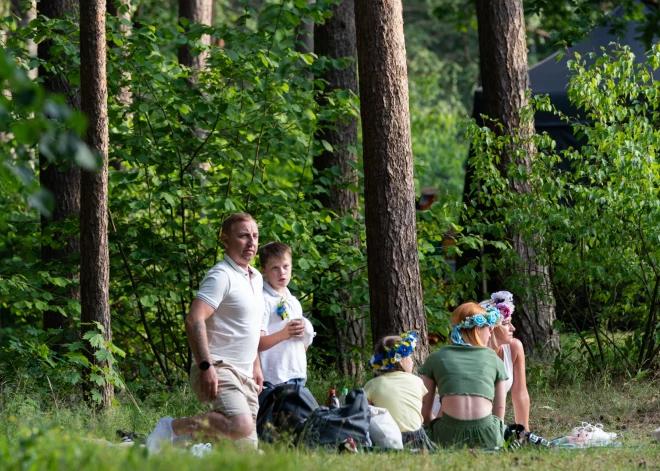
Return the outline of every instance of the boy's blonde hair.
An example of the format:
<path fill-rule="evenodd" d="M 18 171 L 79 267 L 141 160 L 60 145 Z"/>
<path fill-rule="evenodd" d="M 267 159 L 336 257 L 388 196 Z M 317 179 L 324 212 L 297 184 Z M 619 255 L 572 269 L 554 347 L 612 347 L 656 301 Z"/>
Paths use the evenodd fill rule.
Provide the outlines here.
<path fill-rule="evenodd" d="M 288 245 L 281 242 L 269 242 L 261 247 L 258 251 L 260 265 L 263 270 L 266 266 L 269 260 L 274 259 L 279 260 L 286 256 L 292 257 L 292 249 Z"/>
<path fill-rule="evenodd" d="M 472 316 L 485 313 L 485 309 L 475 302 L 467 302 L 462 304 L 451 313 L 451 325 L 456 325 L 460 323 L 465 319 Z M 467 329 L 462 327 L 459 332 L 464 342 L 468 343 L 474 346 L 485 346 L 481 340 L 477 330 L 478 329 L 488 328 L 487 326 L 481 327 L 475 327 L 477 326 Z"/>

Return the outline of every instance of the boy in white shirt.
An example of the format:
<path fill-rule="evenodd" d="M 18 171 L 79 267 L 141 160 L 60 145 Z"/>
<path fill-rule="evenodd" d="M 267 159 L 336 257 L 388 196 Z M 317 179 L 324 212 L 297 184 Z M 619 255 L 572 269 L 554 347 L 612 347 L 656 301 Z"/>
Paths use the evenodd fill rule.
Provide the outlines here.
<path fill-rule="evenodd" d="M 260 353 L 261 365 L 264 377 L 264 391 L 283 383 L 304 385 L 306 381 L 306 349 L 312 342 L 314 332 L 311 323 L 303 317 L 302 307 L 299 302 L 290 292 L 287 287 L 291 279 L 292 261 L 292 252 L 288 245 L 278 242 L 271 242 L 258 249 L 262 273 L 265 279 L 263 291 L 265 307 L 261 328 L 261 336 L 258 349 Z"/>

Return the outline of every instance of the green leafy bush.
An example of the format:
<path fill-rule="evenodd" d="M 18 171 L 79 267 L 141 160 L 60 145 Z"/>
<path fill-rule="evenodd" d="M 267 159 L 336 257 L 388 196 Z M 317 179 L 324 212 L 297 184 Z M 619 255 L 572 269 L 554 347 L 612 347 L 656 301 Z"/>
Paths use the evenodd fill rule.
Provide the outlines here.
<path fill-rule="evenodd" d="M 657 124 L 660 83 L 652 77 L 660 64 L 660 50 L 654 46 L 645 63 L 639 63 L 626 46 L 601 55 L 591 54 L 592 65 L 578 55 L 568 63 L 573 74 L 568 91 L 569 98 L 584 114 L 590 124 L 573 123 L 574 134 L 586 142 L 581 148 L 557 153 L 548 135 L 536 136 L 532 140 L 536 151 L 529 167 L 513 165 L 509 170 L 510 178 L 519 180 L 529 185 L 530 193 L 518 194 L 509 190 L 509 182 L 498 173 L 497 164 L 502 147 L 514 144 L 508 136 L 496 137 L 490 130 L 472 125 L 470 132 L 477 154 L 471 164 L 483 186 L 473 185 L 473 195 L 487 204 L 488 210 L 470 212 L 480 231 L 490 237 L 503 239 L 507 227 L 517 227 L 551 271 L 554 293 L 563 324 L 578 333 L 584 356 L 595 371 L 616 370 L 640 375 L 656 362 L 660 351 L 659 306 L 660 296 L 660 241 L 657 236 L 660 214 L 657 154 L 660 135 Z M 500 251 L 499 266 L 514 266 L 515 254 L 507 245 Z M 546 111 L 554 110 L 546 97 L 538 97 L 531 106 Z M 620 328 L 634 330 L 635 334 L 622 337 L 615 331 Z M 533 115 L 533 109 L 528 109 L 527 116 Z"/>

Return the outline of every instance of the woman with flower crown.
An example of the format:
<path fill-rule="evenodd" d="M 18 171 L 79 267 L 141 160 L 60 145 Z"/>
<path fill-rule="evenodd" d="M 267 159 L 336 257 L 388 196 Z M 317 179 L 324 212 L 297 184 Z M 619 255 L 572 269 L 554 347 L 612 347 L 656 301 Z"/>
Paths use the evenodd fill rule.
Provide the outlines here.
<path fill-rule="evenodd" d="M 511 321 L 511 316 L 516 308 L 513 302 L 513 295 L 507 291 L 501 291 L 491 294 L 491 299 L 480 303 L 483 308 L 494 306 L 499 310 L 501 317 L 500 322 L 494 330 L 487 345 L 496 352 L 499 358 L 503 360 L 508 378 L 506 385 L 507 394 L 511 391 L 515 422 L 524 426 L 526 431 L 529 431 L 530 400 L 526 384 L 525 355 L 522 343 L 517 339 L 513 338 L 513 334 L 516 330 Z"/>
<path fill-rule="evenodd" d="M 424 396 L 422 411 L 425 423 L 429 425 L 431 439 L 442 446 L 495 448 L 503 444 L 506 385 L 507 377 L 502 360 L 487 345 L 493 328 L 499 323 L 500 312 L 494 306 L 485 309 L 472 301 L 459 306 L 451 315 L 452 330 L 450 338 L 451 345 L 443 347 L 428 357 L 419 370 L 428 393 Z M 437 418 L 433 420 L 432 409 L 436 386 L 441 400 L 441 407 Z"/>
<path fill-rule="evenodd" d="M 377 407 L 386 408 L 390 413 L 397 424 L 402 434 L 402 440 L 404 447 L 421 450 L 436 449 L 437 447 L 428 438 L 423 427 L 423 419 L 421 414 L 422 400 L 427 391 L 421 379 L 411 373 L 414 365 L 412 355 L 418 340 L 417 334 L 413 332 L 408 332 L 398 336 L 390 336 L 380 339 L 376 345 L 374 354 L 368 363 L 375 373 L 375 378 L 367 382 L 364 387 L 369 403 Z"/>

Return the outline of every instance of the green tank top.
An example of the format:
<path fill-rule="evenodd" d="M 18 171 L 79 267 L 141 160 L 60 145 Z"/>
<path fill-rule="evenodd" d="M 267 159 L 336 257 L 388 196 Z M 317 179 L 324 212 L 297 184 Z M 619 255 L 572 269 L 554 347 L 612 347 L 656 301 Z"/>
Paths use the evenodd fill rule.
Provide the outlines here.
<path fill-rule="evenodd" d="M 425 362 L 419 369 L 418 373 L 434 380 L 437 386 L 438 393 L 441 398 L 448 395 L 468 395 L 481 396 L 493 402 L 495 391 L 495 383 L 508 380 L 503 362 L 492 349 L 484 347 L 474 347 L 449 345 L 441 348 L 427 358 Z"/>

